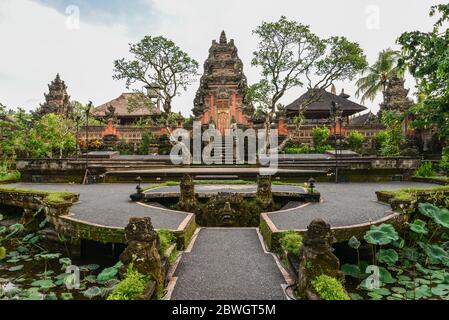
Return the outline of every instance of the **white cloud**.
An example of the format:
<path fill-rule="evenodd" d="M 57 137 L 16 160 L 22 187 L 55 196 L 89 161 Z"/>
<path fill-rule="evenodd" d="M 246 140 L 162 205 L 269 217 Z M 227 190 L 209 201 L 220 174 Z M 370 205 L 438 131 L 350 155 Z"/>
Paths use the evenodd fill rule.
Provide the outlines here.
<path fill-rule="evenodd" d="M 116 97 L 123 89 L 123 85 L 112 80 L 112 66 L 113 60 L 126 54 L 128 47 L 128 40 L 125 27 L 119 25 L 106 27 L 89 25 L 81 22 L 80 30 L 71 30 L 66 27 L 67 16 L 61 14 L 54 10 L 26 0 L 3 0 L 0 4 L 0 37 L 2 45 L 0 64 L 0 101 L 8 106 L 34 108 L 45 99 L 43 95 L 48 89 L 47 85 L 55 76 L 59 72 L 69 88 L 69 94 L 75 99 L 84 102 L 92 100 L 96 103 L 101 103 Z"/>
<path fill-rule="evenodd" d="M 358 42 L 367 54 L 370 62 L 374 61 L 379 51 L 393 46 L 397 37 L 403 32 L 409 30 L 429 30 L 433 21 L 428 16 L 429 7 L 438 1 L 431 0 L 406 0 L 398 1 L 376 0 L 323 0 L 309 1 L 287 0 L 229 0 L 225 1 L 201 0 L 142 0 L 148 3 L 148 23 L 143 22 L 139 31 L 130 31 L 129 26 L 118 25 L 112 26 L 91 25 L 83 21 L 80 30 L 67 30 L 66 25 L 66 16 L 54 10 L 27 0 L 0 0 L 0 37 L 1 41 L 0 78 L 0 101 L 10 106 L 36 107 L 36 101 L 42 102 L 47 83 L 59 72 L 69 87 L 69 93 L 74 99 L 86 102 L 90 99 L 99 104 L 114 98 L 125 89 L 123 83 L 112 80 L 113 60 L 127 55 L 128 43 L 137 41 L 144 34 L 163 35 L 173 40 L 202 65 L 207 56 L 211 41 L 218 38 L 224 28 L 229 38 L 233 38 L 239 50 L 250 83 L 258 80 L 258 72 L 250 66 L 252 52 L 256 47 L 257 41 L 250 33 L 263 20 L 276 20 L 282 15 L 311 26 L 312 31 L 322 36 L 341 35 Z M 174 101 L 174 109 L 189 115 L 198 83 Z M 379 28 L 369 29 L 366 24 L 368 7 L 379 9 Z M 305 91 L 301 87 L 290 92 L 281 102 L 288 103 Z M 355 94 L 353 83 L 337 83 L 337 89 L 344 87 L 349 94 Z M 378 100 L 370 106 L 377 111 Z M 414 82 L 408 81 L 407 86 L 412 87 Z"/>

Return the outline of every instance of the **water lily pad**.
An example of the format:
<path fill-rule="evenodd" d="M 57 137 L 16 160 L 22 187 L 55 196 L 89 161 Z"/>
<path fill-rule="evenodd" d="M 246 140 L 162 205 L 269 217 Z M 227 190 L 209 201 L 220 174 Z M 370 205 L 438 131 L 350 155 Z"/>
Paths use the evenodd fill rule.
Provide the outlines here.
<path fill-rule="evenodd" d="M 366 277 L 367 275 L 362 273 L 359 268 L 359 266 L 352 264 L 344 264 L 343 266 L 342 264 L 341 271 L 347 275 L 358 279 L 362 279 Z"/>
<path fill-rule="evenodd" d="M 401 287 L 395 287 L 391 288 L 391 290 L 392 291 L 399 294 L 404 294 L 406 293 L 406 289 L 405 289 Z"/>
<path fill-rule="evenodd" d="M 90 299 L 92 299 L 96 297 L 101 295 L 102 292 L 100 288 L 98 287 L 92 287 L 82 292 L 84 296 Z"/>
<path fill-rule="evenodd" d="M 433 219 L 435 223 L 436 223 L 446 228 L 449 228 L 449 210 L 448 210 L 444 208 L 439 208 L 431 204 L 427 203 L 420 203 L 418 206 L 419 211 L 424 215 L 425 215 Z"/>
<path fill-rule="evenodd" d="M 368 295 L 372 300 L 382 300 L 383 298 L 383 296 L 377 293 L 373 292 L 369 292 Z"/>
<path fill-rule="evenodd" d="M 391 224 L 382 224 L 379 226 L 374 226 L 376 225 L 371 226 L 370 230 L 366 232 L 364 238 L 368 243 L 378 245 L 385 245 L 391 243 L 391 242 L 399 239 L 399 235 Z"/>
<path fill-rule="evenodd" d="M 414 223 L 408 223 L 410 230 L 418 234 L 427 234 L 428 232 L 427 225 L 425 221 L 418 219 L 416 219 L 412 222 Z"/>
<path fill-rule="evenodd" d="M 88 265 L 83 265 L 79 267 L 80 271 L 85 271 L 83 272 L 90 271 L 94 271 L 100 268 L 101 267 L 97 264 L 90 264 Z"/>
<path fill-rule="evenodd" d="M 49 289 L 55 287 L 55 286 L 54 282 L 50 279 L 40 279 L 42 280 L 38 280 L 31 283 L 31 286 L 43 288 L 41 289 Z"/>
<path fill-rule="evenodd" d="M 97 283 L 97 277 L 94 275 L 90 275 L 86 277 L 85 276 L 84 280 L 91 284 L 93 284 Z"/>
<path fill-rule="evenodd" d="M 108 268 L 105 268 L 97 277 L 98 284 L 99 283 L 103 283 L 109 280 L 114 279 L 117 275 L 123 263 L 119 262 L 117 264 L 112 267 Z"/>
<path fill-rule="evenodd" d="M 420 242 L 419 241 L 419 246 L 423 249 L 429 259 L 430 264 L 436 264 L 441 263 L 445 265 L 449 265 L 449 256 L 448 252 L 444 250 L 441 246 L 434 244 L 427 244 Z"/>
<path fill-rule="evenodd" d="M 397 281 L 391 274 L 388 270 L 383 267 L 379 267 L 380 281 L 385 284 L 392 284 L 397 282 Z"/>
<path fill-rule="evenodd" d="M 386 288 L 379 288 L 374 290 L 371 292 L 376 293 L 383 296 L 387 296 L 391 294 L 390 290 Z"/>
<path fill-rule="evenodd" d="M 24 267 L 24 265 L 18 265 L 16 266 L 10 267 L 8 270 L 8 271 L 13 272 L 19 271 L 23 269 Z"/>
<path fill-rule="evenodd" d="M 392 249 L 381 249 L 377 254 L 377 258 L 379 262 L 388 264 L 389 265 L 393 265 L 398 261 L 399 257 L 396 251 Z"/>
<path fill-rule="evenodd" d="M 431 288 L 431 292 L 433 295 L 440 296 L 446 296 L 449 292 L 449 288 L 443 287 L 439 286 Z"/>

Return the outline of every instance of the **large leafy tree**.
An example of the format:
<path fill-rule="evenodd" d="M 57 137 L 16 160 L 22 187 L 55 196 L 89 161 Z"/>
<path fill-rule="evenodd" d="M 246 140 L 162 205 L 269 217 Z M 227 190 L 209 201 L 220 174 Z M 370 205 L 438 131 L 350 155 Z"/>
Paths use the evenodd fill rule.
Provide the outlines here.
<path fill-rule="evenodd" d="M 198 63 L 180 48 L 172 41 L 160 36 L 157 37 L 145 36 L 138 44 L 130 44 L 130 53 L 135 57 L 129 61 L 124 58 L 114 61 L 114 79 L 120 80 L 125 79 L 128 90 L 133 85 L 137 83 L 143 86 L 153 87 L 156 85 L 159 89 L 154 92 L 158 97 L 162 104 L 164 110 L 167 114 L 171 113 L 173 99 L 189 86 L 197 75 Z M 142 99 L 146 94 L 142 93 Z"/>
<path fill-rule="evenodd" d="M 73 128 L 73 123 L 59 115 L 50 113 L 44 116 L 36 122 L 34 123 L 33 128 L 29 130 L 28 137 L 26 144 L 27 148 L 33 157 L 47 157 L 51 158 L 56 154 L 61 158 L 65 155 L 69 154 L 75 150 L 76 140 Z"/>
<path fill-rule="evenodd" d="M 301 124 L 302 115 L 309 105 L 320 98 L 320 92 L 329 87 L 337 80 L 350 80 L 367 67 L 366 57 L 358 44 L 350 41 L 344 37 L 333 37 L 326 39 L 321 39 L 310 30 L 309 26 L 287 19 L 284 15 L 276 22 L 264 22 L 252 32 L 259 38 L 258 50 L 253 53 L 252 65 L 261 69 L 261 81 L 250 87 L 248 95 L 257 108 L 259 113 L 265 116 L 265 122 L 267 130 L 277 110 L 282 108 L 279 102 L 290 88 L 307 86 L 311 91 L 310 97 L 300 107 L 296 123 Z M 286 139 L 280 148 L 286 145 Z"/>
<path fill-rule="evenodd" d="M 417 81 L 417 87 L 419 94 L 419 101 L 413 109 L 416 120 L 414 122 L 415 126 L 424 128 L 428 128 L 433 125 L 437 126 L 439 136 L 447 141 L 449 137 L 449 126 L 448 124 L 449 114 L 449 30 L 446 26 L 449 21 L 449 4 L 442 4 L 431 7 L 430 16 L 438 18 L 431 32 L 416 31 L 403 33 L 398 40 L 399 44 L 402 46 L 403 64 L 414 77 Z"/>
<path fill-rule="evenodd" d="M 400 69 L 398 66 L 399 56 L 400 58 L 399 52 L 389 48 L 380 52 L 377 61 L 371 66 L 363 71 L 362 72 L 362 76 L 356 83 L 357 90 L 355 94 L 357 98 L 361 96 L 361 103 L 365 102 L 366 100 L 373 101 L 379 93 L 384 93 L 389 79 L 396 75 L 400 74 Z"/>

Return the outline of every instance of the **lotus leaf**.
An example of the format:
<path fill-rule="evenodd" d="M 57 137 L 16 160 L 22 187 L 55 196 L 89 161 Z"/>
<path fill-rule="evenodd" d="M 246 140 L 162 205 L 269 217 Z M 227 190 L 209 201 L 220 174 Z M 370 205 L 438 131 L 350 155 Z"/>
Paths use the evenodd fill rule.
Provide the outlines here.
<path fill-rule="evenodd" d="M 100 288 L 98 287 L 92 287 L 88 289 L 84 291 L 83 290 L 83 295 L 88 298 L 91 299 L 96 298 L 94 297 L 100 296 L 102 292 Z"/>
<path fill-rule="evenodd" d="M 428 234 L 427 224 L 423 220 L 417 219 L 416 219 L 412 222 L 414 223 L 408 223 L 410 230 L 418 234 Z"/>
<path fill-rule="evenodd" d="M 449 254 L 441 247 L 435 244 L 425 244 L 421 242 L 419 242 L 420 247 L 423 249 L 429 259 L 430 264 L 436 264 L 441 263 L 445 265 L 449 265 Z"/>
<path fill-rule="evenodd" d="M 441 209 L 431 204 L 427 203 L 420 203 L 418 206 L 419 211 L 424 215 L 425 215 L 431 218 L 438 224 L 446 228 L 449 228 L 449 210 L 442 208 Z"/>
<path fill-rule="evenodd" d="M 369 292 L 368 295 L 368 296 L 372 298 L 372 300 L 379 300 L 383 299 L 383 296 L 377 293 L 373 292 Z"/>
<path fill-rule="evenodd" d="M 45 300 L 58 300 L 56 293 L 52 292 L 50 293 L 45 296 Z"/>
<path fill-rule="evenodd" d="M 391 294 L 390 290 L 386 288 L 380 288 L 372 290 L 372 292 L 376 293 L 383 296 L 387 296 Z"/>
<path fill-rule="evenodd" d="M 54 282 L 50 279 L 41 279 L 43 280 L 38 280 L 31 283 L 31 286 L 35 287 L 39 287 L 43 289 L 49 289 L 55 287 L 55 286 Z"/>
<path fill-rule="evenodd" d="M 345 264 L 341 266 L 341 271 L 345 273 L 345 275 L 347 275 L 358 279 L 362 279 L 366 277 L 367 275 L 361 272 L 358 266 L 353 264 Z"/>
<path fill-rule="evenodd" d="M 448 287 L 444 285 L 438 285 L 438 286 L 431 288 L 431 292 L 433 295 L 440 296 L 446 296 L 449 292 L 449 287 Z"/>
<path fill-rule="evenodd" d="M 388 270 L 383 267 L 379 267 L 380 280 L 382 283 L 389 284 L 396 283 L 397 281 L 391 274 Z"/>
<path fill-rule="evenodd" d="M 24 265 L 16 265 L 18 266 L 10 267 L 8 270 L 8 271 L 13 272 L 19 271 L 23 269 L 24 267 Z"/>
<path fill-rule="evenodd" d="M 399 239 L 399 235 L 391 224 L 383 224 L 379 226 L 372 225 L 374 226 L 371 226 L 370 230 L 366 232 L 364 238 L 368 243 L 376 245 L 385 245 L 391 243 L 391 242 Z"/>
<path fill-rule="evenodd" d="M 393 265 L 397 262 L 399 258 L 397 253 L 395 250 L 391 249 L 381 249 L 377 254 L 377 258 L 379 262 L 388 264 L 389 265 Z"/>
<path fill-rule="evenodd" d="M 401 287 L 395 287 L 391 288 L 391 291 L 396 292 L 394 293 L 402 294 L 406 293 L 406 289 L 405 289 Z"/>

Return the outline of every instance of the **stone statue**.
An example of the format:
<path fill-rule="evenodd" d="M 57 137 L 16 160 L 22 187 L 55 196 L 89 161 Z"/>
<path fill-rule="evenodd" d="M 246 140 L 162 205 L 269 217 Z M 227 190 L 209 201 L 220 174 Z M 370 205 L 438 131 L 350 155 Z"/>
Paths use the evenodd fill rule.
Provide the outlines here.
<path fill-rule="evenodd" d="M 179 201 L 177 205 L 177 209 L 180 210 L 195 213 L 199 211 L 199 206 L 197 198 L 195 192 L 195 188 L 193 180 L 191 176 L 186 173 L 181 180 L 180 185 L 180 197 Z"/>
<path fill-rule="evenodd" d="M 301 299 L 314 300 L 319 300 L 320 298 L 313 288 L 312 282 L 319 276 L 324 274 L 335 278 L 343 282 L 344 280 L 344 275 L 340 270 L 340 263 L 338 259 L 332 252 L 332 245 L 335 241 L 333 233 L 329 224 L 319 218 L 311 222 L 307 230 L 300 253 L 300 263 L 297 283 L 298 289 L 298 293 Z"/>
<path fill-rule="evenodd" d="M 123 264 L 120 274 L 125 274 L 128 267 L 131 262 L 136 270 L 141 273 L 146 275 L 150 275 L 156 283 L 156 288 L 161 290 L 164 286 L 164 273 L 162 267 L 161 258 L 159 252 L 160 246 L 160 242 L 158 234 L 154 229 L 150 217 L 143 217 L 139 218 L 130 218 L 129 223 L 125 229 L 125 238 L 128 246 L 120 256 L 120 260 Z"/>
<path fill-rule="evenodd" d="M 258 225 L 259 212 L 248 205 L 241 194 L 235 193 L 222 192 L 212 196 L 206 204 L 202 208 L 201 213 L 196 216 L 200 225 L 211 227 L 254 227 Z"/>
<path fill-rule="evenodd" d="M 271 207 L 273 204 L 272 187 L 271 180 L 271 176 L 264 176 L 260 175 L 258 176 L 257 185 L 257 199 L 261 202 L 263 207 L 266 208 Z"/>

